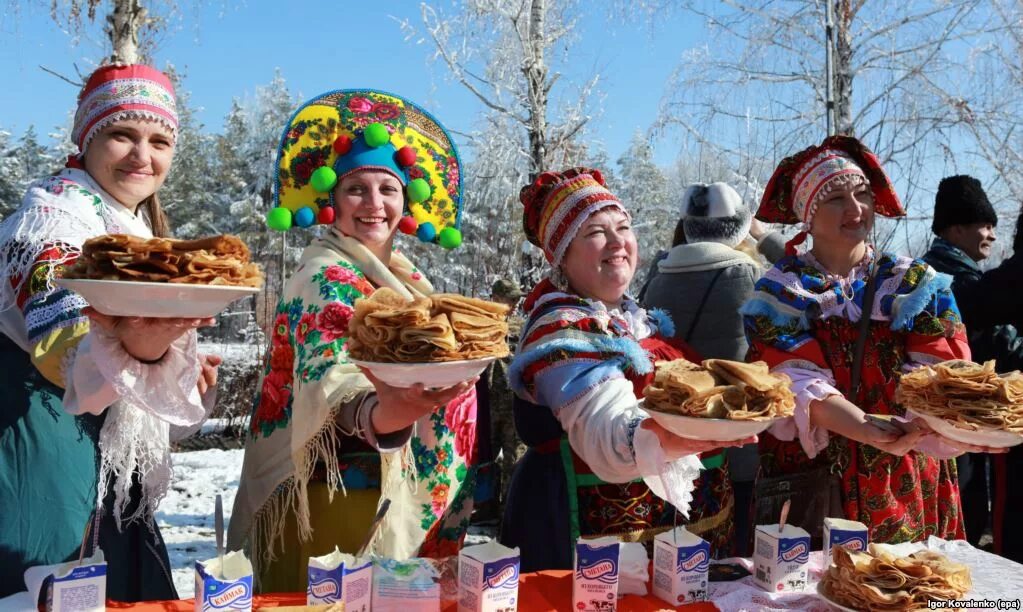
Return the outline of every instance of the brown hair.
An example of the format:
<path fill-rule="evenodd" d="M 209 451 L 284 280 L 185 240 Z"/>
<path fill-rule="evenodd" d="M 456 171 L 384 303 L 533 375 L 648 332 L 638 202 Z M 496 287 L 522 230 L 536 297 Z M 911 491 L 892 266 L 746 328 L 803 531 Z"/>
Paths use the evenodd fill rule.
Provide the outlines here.
<path fill-rule="evenodd" d="M 155 237 L 171 237 L 171 232 L 169 223 L 160 203 L 158 195 L 154 193 L 139 203 L 139 207 L 143 207 L 149 218 L 152 232 Z"/>

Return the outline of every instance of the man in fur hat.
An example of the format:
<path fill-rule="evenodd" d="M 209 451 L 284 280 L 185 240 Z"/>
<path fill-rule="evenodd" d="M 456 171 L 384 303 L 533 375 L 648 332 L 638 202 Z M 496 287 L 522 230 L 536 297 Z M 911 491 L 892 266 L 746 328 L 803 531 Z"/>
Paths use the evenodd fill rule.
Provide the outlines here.
<path fill-rule="evenodd" d="M 978 179 L 964 175 L 945 177 L 940 183 L 936 195 L 932 230 L 937 235 L 924 259 L 937 270 L 953 276 L 952 289 L 957 301 L 962 298 L 967 306 L 960 308 L 974 360 L 980 363 L 995 358 L 999 373 L 1023 368 L 1023 339 L 1012 324 L 990 325 L 982 321 L 982 304 L 998 302 L 1005 287 L 1001 287 L 996 295 L 991 273 L 983 274 L 979 264 L 990 256 L 996 233 L 998 217 Z M 972 544 L 977 544 L 990 519 L 987 479 L 991 455 L 972 453 L 961 456 L 957 462 L 967 537 Z M 1006 503 L 996 484 L 993 502 L 996 509 Z M 996 517 L 994 523 L 996 540 L 1002 530 Z M 1004 263 L 994 274 L 1006 271 Z M 970 307 L 971 297 L 977 306 Z"/>

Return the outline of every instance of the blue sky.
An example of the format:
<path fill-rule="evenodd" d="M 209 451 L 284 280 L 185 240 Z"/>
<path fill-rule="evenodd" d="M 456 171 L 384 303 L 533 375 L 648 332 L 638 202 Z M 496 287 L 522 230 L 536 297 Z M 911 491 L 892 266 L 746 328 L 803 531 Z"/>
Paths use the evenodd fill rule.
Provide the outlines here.
<path fill-rule="evenodd" d="M 378 2 L 289 2 L 264 0 L 195 2 L 181 0 L 185 12 L 161 38 L 155 56 L 157 67 L 169 61 L 185 72 L 184 84 L 207 130 L 219 132 L 233 97 L 251 95 L 256 87 L 269 83 L 279 67 L 291 90 L 308 98 L 329 89 L 367 86 L 399 93 L 424 105 L 453 130 L 468 131 L 482 107 L 463 87 L 450 81 L 443 66 L 426 62 L 431 46 L 406 40 L 394 16 L 419 23 L 419 2 L 406 1 Z M 692 20 L 679 15 L 653 29 L 641 17 L 628 24 L 599 15 L 584 17 L 579 25 L 580 37 L 560 85 L 581 83 L 598 70 L 602 75 L 603 110 L 587 137 L 601 142 L 613 161 L 624 151 L 635 130 L 646 130 L 655 117 L 664 85 L 685 47 L 702 42 Z M 0 127 L 18 136 L 32 123 L 42 135 L 65 122 L 77 93 L 72 86 L 40 70 L 39 65 L 73 76 L 75 62 L 85 74 L 106 52 L 100 27 L 88 26 L 77 42 L 49 17 L 49 0 L 31 0 L 13 12 L 8 2 L 0 19 L 0 72 L 9 86 L 0 89 Z M 666 164 L 675 158 L 675 148 L 669 141 L 658 145 L 658 160 Z"/>

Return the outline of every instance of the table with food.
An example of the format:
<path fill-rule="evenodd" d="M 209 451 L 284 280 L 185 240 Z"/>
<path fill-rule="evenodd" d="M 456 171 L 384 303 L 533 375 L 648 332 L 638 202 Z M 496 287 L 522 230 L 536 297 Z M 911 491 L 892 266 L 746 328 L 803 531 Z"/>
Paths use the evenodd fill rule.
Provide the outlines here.
<path fill-rule="evenodd" d="M 608 538 L 576 541 L 575 569 L 520 574 L 518 550 L 493 542 L 464 547 L 457 556 L 440 559 L 393 559 L 338 551 L 309 559 L 307 592 L 254 596 L 252 568 L 243 551 L 223 551 L 218 532 L 218 557 L 195 562 L 196 592 L 194 600 L 110 606 L 146 610 L 278 609 L 442 611 L 574 610 L 580 612 L 619 610 L 821 610 L 1018 609 L 1023 595 L 1023 566 L 960 541 L 930 540 L 894 545 L 871 543 L 866 525 L 839 517 L 824 519 L 824 551 L 811 551 L 809 533 L 786 522 L 785 509 L 776 524 L 755 526 L 753 558 L 711 560 L 709 543 L 682 527 L 659 534 L 650 546 Z M 488 363 L 507 354 L 507 306 L 449 293 L 409 299 L 386 288 L 356 302 L 347 335 L 351 359 L 391 385 L 448 386 L 477 376 Z M 715 359 L 695 363 L 681 359 L 659 364 L 641 406 L 667 430 L 679 436 L 710 440 L 741 440 L 793 415 L 795 402 L 788 377 L 770 372 L 765 362 L 744 363 Z M 1023 442 L 1023 374 L 995 374 L 994 365 L 955 361 L 922 367 L 903 375 L 898 395 L 909 419 L 920 419 L 948 440 L 1004 447 Z M 201 241 L 139 240 L 106 236 L 89 242 L 69 278 L 73 282 L 136 282 L 249 288 L 258 286 L 260 277 L 241 242 L 222 237 Z M 102 558 L 92 558 L 59 569 L 66 574 L 103 565 Z M 81 577 L 100 586 L 96 574 Z"/>

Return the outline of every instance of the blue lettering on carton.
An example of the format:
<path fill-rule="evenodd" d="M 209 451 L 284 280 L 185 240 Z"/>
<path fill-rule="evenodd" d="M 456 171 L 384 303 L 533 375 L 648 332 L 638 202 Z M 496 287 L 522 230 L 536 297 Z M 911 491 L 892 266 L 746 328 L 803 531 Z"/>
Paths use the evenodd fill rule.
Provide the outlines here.
<path fill-rule="evenodd" d="M 808 538 L 783 538 L 779 540 L 779 546 L 778 561 L 786 563 L 807 563 L 810 550 L 810 539 Z"/>
<path fill-rule="evenodd" d="M 496 589 L 517 589 L 519 580 L 519 564 L 518 560 L 508 560 L 506 559 L 484 564 L 484 583 L 481 590 Z"/>
<path fill-rule="evenodd" d="M 201 563 L 196 562 L 196 569 L 202 581 L 203 587 L 203 595 L 202 608 L 203 612 L 211 612 L 215 610 L 250 610 L 252 606 L 252 576 L 248 575 L 236 581 L 222 581 L 208 574 Z"/>
<path fill-rule="evenodd" d="M 677 571 L 696 572 L 704 572 L 709 571 L 709 543 L 704 541 L 694 546 L 678 548 Z"/>

